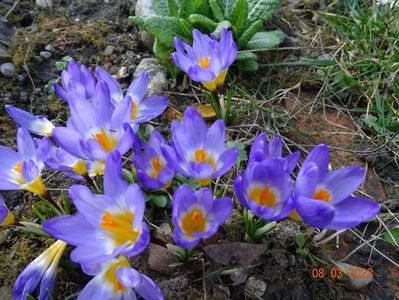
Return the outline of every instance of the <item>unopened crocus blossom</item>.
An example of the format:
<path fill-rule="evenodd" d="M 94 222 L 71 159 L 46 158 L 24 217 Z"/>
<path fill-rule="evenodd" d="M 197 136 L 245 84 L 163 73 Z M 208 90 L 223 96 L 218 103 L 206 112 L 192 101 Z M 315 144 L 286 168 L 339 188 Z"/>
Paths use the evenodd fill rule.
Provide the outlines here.
<path fill-rule="evenodd" d="M 133 158 L 133 164 L 136 169 L 137 177 L 142 186 L 146 188 L 155 189 L 169 186 L 175 174 L 174 170 L 170 163 L 167 162 L 162 153 L 161 146 L 167 144 L 163 136 L 158 131 L 153 131 L 150 137 L 149 144 L 142 143 L 137 152 L 135 151 Z"/>
<path fill-rule="evenodd" d="M 163 113 L 168 105 L 168 98 L 165 96 L 152 96 L 144 97 L 147 91 L 149 80 L 149 76 L 147 72 L 143 72 L 132 82 L 124 96 L 120 86 L 116 79 L 100 67 L 96 68 L 97 79 L 106 82 L 109 88 L 112 102 L 116 107 L 119 104 L 124 107 L 124 110 L 127 114 L 126 118 L 133 124 L 139 124 L 148 121 L 157 117 Z"/>
<path fill-rule="evenodd" d="M 355 191 L 363 181 L 365 177 L 365 170 L 359 166 L 351 166 L 345 167 L 328 172 L 329 158 L 329 151 L 326 145 L 321 144 L 315 147 L 310 153 L 302 165 L 299 173 L 297 177 L 294 200 L 294 207 L 296 212 L 303 221 L 309 225 L 318 228 L 322 228 L 335 230 L 352 228 L 363 222 L 367 221 L 379 213 L 380 209 L 379 204 L 373 200 L 352 196 Z"/>
<path fill-rule="evenodd" d="M 15 217 L 14 215 L 7 207 L 2 196 L 0 194 L 0 226 L 3 225 L 9 225 L 14 223 L 15 221 Z"/>
<path fill-rule="evenodd" d="M 282 142 L 280 137 L 275 137 L 269 142 L 264 132 L 256 138 L 252 145 L 249 157 L 248 164 L 255 162 L 260 162 L 272 158 L 278 158 L 283 160 L 284 170 L 289 173 L 293 170 L 298 162 L 300 155 L 299 150 L 289 155 L 284 158 L 282 158 Z"/>
<path fill-rule="evenodd" d="M 162 146 L 162 151 L 169 163 L 179 172 L 186 176 L 195 178 L 203 186 L 209 185 L 212 178 L 216 178 L 226 173 L 236 162 L 238 151 L 234 146 L 225 150 L 225 128 L 222 120 L 218 120 L 208 129 L 204 120 L 200 114 L 196 109 L 190 107 L 185 110 L 182 122 L 175 120 L 172 122 L 171 129 L 173 138 L 172 147 L 165 145 Z"/>
<path fill-rule="evenodd" d="M 27 129 L 19 128 L 17 132 L 17 152 L 5 146 L 0 146 L 0 190 L 15 190 L 24 189 L 40 196 L 46 196 L 47 192 L 41 178 L 41 172 L 44 167 L 43 161 L 45 160 L 50 150 L 51 145 L 49 139 L 46 137 L 35 142 L 30 135 Z"/>
<path fill-rule="evenodd" d="M 236 177 L 234 184 L 235 192 L 242 205 L 256 216 L 271 221 L 276 221 L 285 218 L 290 212 L 292 208 L 291 200 L 292 190 L 292 183 L 289 174 L 285 171 L 282 159 L 272 158 L 261 162 L 256 162 L 248 165 L 247 169 Z"/>
<path fill-rule="evenodd" d="M 25 128 L 30 132 L 37 135 L 42 136 L 46 136 L 51 137 L 51 133 L 54 126 L 48 119 L 42 116 L 35 116 L 30 113 L 15 107 L 11 105 L 5 105 L 5 109 L 6 109 L 8 113 L 17 125 L 23 128 Z"/>
<path fill-rule="evenodd" d="M 104 81 L 100 81 L 96 86 L 92 101 L 85 101 L 79 94 L 72 92 L 69 93 L 69 105 L 71 114 L 66 127 L 57 127 L 52 131 L 55 142 L 65 150 L 74 156 L 85 160 L 104 161 L 109 153 L 114 150 L 118 150 L 123 155 L 130 149 L 133 141 L 133 132 L 128 119 L 125 119 L 125 112 L 124 108 L 118 106 L 114 109 L 110 99 L 109 89 L 107 85 Z"/>
<path fill-rule="evenodd" d="M 105 164 L 104 183 L 104 195 L 93 194 L 87 186 L 75 185 L 69 189 L 69 195 L 78 211 L 77 215 L 56 217 L 43 223 L 43 229 L 50 234 L 76 247 L 71 254 L 72 260 L 81 264 L 84 270 L 88 269 L 90 265 L 103 262 L 120 254 L 129 257 L 141 253 L 147 246 L 149 242 L 149 230 L 143 220 L 145 205 L 144 195 L 137 184 L 128 185 L 122 178 L 122 160 L 120 154 L 116 151 L 109 154 Z"/>
<path fill-rule="evenodd" d="M 79 300 L 95 300 L 100 299 L 109 300 L 113 299 L 118 300 L 136 300 L 136 293 L 146 300 L 160 300 L 164 299 L 162 292 L 158 286 L 150 278 L 134 269 L 130 265 L 126 257 L 124 256 L 120 256 L 117 258 L 112 258 L 101 264 L 90 275 L 96 276 L 83 288 L 78 297 Z"/>
<path fill-rule="evenodd" d="M 195 28 L 193 31 L 193 43 L 192 47 L 184 42 L 177 38 L 174 39 L 175 52 L 171 54 L 172 59 L 178 67 L 186 73 L 194 81 L 201 82 L 204 87 L 211 91 L 215 91 L 218 87 L 223 85 L 228 71 L 229 66 L 233 63 L 237 55 L 237 46 L 233 39 L 232 33 L 225 28 L 223 28 L 220 33 L 220 40 L 218 41 L 215 35 L 211 34 L 210 36 L 203 34 Z"/>
<path fill-rule="evenodd" d="M 173 237 L 176 244 L 184 248 L 193 248 L 203 239 L 209 238 L 215 234 L 231 213 L 232 207 L 232 200 L 228 197 L 213 199 L 213 192 L 208 188 L 204 188 L 194 191 L 188 186 L 184 184 L 176 190 L 173 196 L 172 203 L 172 221 L 174 226 Z"/>
<path fill-rule="evenodd" d="M 40 290 L 38 299 L 41 300 L 52 299 L 52 295 L 55 285 L 58 264 L 66 246 L 66 243 L 58 239 L 56 242 L 27 266 L 18 277 L 13 287 L 12 294 L 12 299 L 17 300 L 23 300 L 27 299 L 28 295 L 32 295 L 36 288 Z"/>
<path fill-rule="evenodd" d="M 48 157 L 44 162 L 47 167 L 54 170 L 64 172 L 68 176 L 74 179 L 85 181 L 89 175 L 87 165 L 85 161 L 72 155 L 63 149 L 59 147 L 52 146 L 51 152 Z"/>
<path fill-rule="evenodd" d="M 61 76 L 61 80 L 63 88 L 55 82 L 53 86 L 57 95 L 63 100 L 67 102 L 69 101 L 68 93 L 71 92 L 78 94 L 81 98 L 89 100 L 93 97 L 96 85 L 96 81 L 92 73 L 88 69 L 85 65 L 80 65 L 73 60 L 68 62 L 67 69 L 62 71 Z"/>

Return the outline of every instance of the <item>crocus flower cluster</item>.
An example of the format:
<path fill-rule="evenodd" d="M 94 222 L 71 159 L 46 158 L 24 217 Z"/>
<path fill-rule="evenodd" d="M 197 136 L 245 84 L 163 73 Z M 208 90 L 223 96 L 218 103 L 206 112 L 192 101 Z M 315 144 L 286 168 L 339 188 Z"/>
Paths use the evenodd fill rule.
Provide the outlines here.
<path fill-rule="evenodd" d="M 192 80 L 197 82 L 201 82 L 204 87 L 210 91 L 214 91 L 219 87 L 223 85 L 229 68 L 236 58 L 237 54 L 237 46 L 233 39 L 232 33 L 225 28 L 223 28 L 220 33 L 220 40 L 218 41 L 216 36 L 213 33 L 209 36 L 200 32 L 194 28 L 193 33 L 193 43 L 192 47 L 184 42 L 177 38 L 174 39 L 174 44 L 176 51 L 171 55 L 172 59 L 179 68 L 189 75 Z"/>
<path fill-rule="evenodd" d="M 380 212 L 379 204 L 372 200 L 351 196 L 365 178 L 365 170 L 359 166 L 346 167 L 328 172 L 329 158 L 329 151 L 326 145 L 319 145 L 312 150 L 302 165 L 297 177 L 294 190 L 290 174 L 299 160 L 298 152 L 282 158 L 282 147 L 280 138 L 274 138 L 269 144 L 265 135 L 261 134 L 254 142 L 251 150 L 248 168 L 236 177 L 234 185 L 237 197 L 245 208 L 250 210 L 253 214 L 261 218 L 272 221 L 281 220 L 289 215 L 296 219 L 300 219 L 309 225 L 318 228 L 335 229 L 333 230 L 352 228 L 370 219 Z"/>

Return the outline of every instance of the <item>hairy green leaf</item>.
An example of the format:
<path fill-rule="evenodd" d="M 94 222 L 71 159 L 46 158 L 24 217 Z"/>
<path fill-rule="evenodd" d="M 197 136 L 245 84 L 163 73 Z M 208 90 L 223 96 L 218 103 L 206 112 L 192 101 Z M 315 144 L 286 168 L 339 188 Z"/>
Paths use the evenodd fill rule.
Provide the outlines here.
<path fill-rule="evenodd" d="M 179 5 L 178 1 L 176 0 L 168 0 L 168 5 L 170 13 L 171 16 L 178 17 Z"/>
<path fill-rule="evenodd" d="M 171 12 L 170 12 L 168 0 L 152 0 L 153 6 L 156 13 L 160 16 L 171 16 Z"/>
<path fill-rule="evenodd" d="M 222 28 L 225 28 L 230 29 L 232 25 L 231 24 L 229 21 L 225 20 L 226 21 L 223 21 L 219 23 L 218 24 L 215 30 L 214 29 L 214 34 L 218 37 L 220 37 L 220 32 Z"/>
<path fill-rule="evenodd" d="M 285 38 L 285 34 L 281 31 L 277 30 L 275 31 L 263 32 L 259 32 L 255 34 L 251 40 L 247 43 L 247 48 L 250 49 L 267 49 L 274 48 L 281 44 L 281 43 Z"/>
<path fill-rule="evenodd" d="M 238 40 L 238 47 L 241 49 L 245 47 L 250 39 L 262 28 L 263 22 L 262 20 L 258 20 L 250 25 L 242 34 Z"/>
<path fill-rule="evenodd" d="M 242 32 L 246 29 L 247 25 L 248 9 L 248 5 L 247 0 L 237 0 L 229 17 L 230 20 L 232 24 L 235 29 L 235 34 L 238 38 L 240 36 Z"/>
<path fill-rule="evenodd" d="M 207 0 L 180 0 L 180 3 L 179 18 L 183 18 L 186 19 L 192 14 L 199 14 L 204 15 L 206 16 L 211 14 L 210 6 L 209 5 Z"/>
<path fill-rule="evenodd" d="M 191 14 L 188 19 L 190 23 L 196 27 L 202 28 L 206 30 L 206 31 L 213 32 L 217 26 L 217 23 L 205 16 L 197 14 Z"/>
<path fill-rule="evenodd" d="M 156 16 L 143 16 L 145 17 L 130 16 L 129 20 L 152 35 L 159 40 L 162 44 L 167 45 L 172 45 L 174 37 L 176 36 L 182 39 L 187 40 L 184 34 L 179 25 L 178 19 L 174 17 Z"/>
<path fill-rule="evenodd" d="M 249 8 L 248 23 L 252 23 L 258 20 L 267 21 L 271 19 L 278 8 L 281 0 L 248 0 Z"/>
<path fill-rule="evenodd" d="M 224 6 L 224 17 L 228 19 L 231 15 L 237 1 L 238 0 L 223 0 Z"/>
<path fill-rule="evenodd" d="M 250 71 L 248 72 L 256 71 L 259 67 L 259 66 L 255 58 L 250 58 L 248 59 L 237 61 L 237 66 L 238 66 L 240 70 L 245 71 Z"/>
<path fill-rule="evenodd" d="M 157 39 L 156 38 L 153 46 L 153 50 L 154 54 L 164 62 L 165 62 L 169 61 L 171 52 L 173 51 L 173 48 L 167 46 L 163 44 Z"/>
<path fill-rule="evenodd" d="M 384 239 L 387 243 L 394 244 L 399 244 L 399 228 L 397 227 L 395 227 L 384 233 Z"/>
<path fill-rule="evenodd" d="M 237 56 L 236 61 L 238 61 L 250 59 L 256 59 L 257 57 L 255 53 L 247 51 L 243 52 L 239 52 Z"/>
<path fill-rule="evenodd" d="M 213 14 L 218 21 L 220 22 L 224 20 L 224 12 L 221 5 L 220 5 L 218 0 L 209 0 L 209 4 L 213 13 Z"/>

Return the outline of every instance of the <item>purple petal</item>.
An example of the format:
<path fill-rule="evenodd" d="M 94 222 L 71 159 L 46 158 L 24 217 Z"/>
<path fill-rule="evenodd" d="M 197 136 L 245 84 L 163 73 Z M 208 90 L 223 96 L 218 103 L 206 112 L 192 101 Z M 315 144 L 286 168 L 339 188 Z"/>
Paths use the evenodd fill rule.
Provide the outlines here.
<path fill-rule="evenodd" d="M 323 228 L 327 225 L 333 220 L 335 212 L 334 208 L 332 205 L 320 200 L 311 199 L 306 197 L 299 196 L 294 198 L 294 207 L 302 219 L 305 223 L 316 228 Z"/>
<path fill-rule="evenodd" d="M 80 158 L 85 159 L 88 157 L 82 153 L 80 145 L 81 137 L 77 132 L 65 127 L 55 127 L 52 132 L 54 141 L 62 148 L 71 154 L 75 156 Z"/>
<path fill-rule="evenodd" d="M 218 169 L 216 171 L 213 175 L 214 178 L 224 175 L 227 172 L 235 165 L 237 158 L 238 154 L 238 150 L 234 147 L 233 147 L 226 149 L 217 162 Z"/>
<path fill-rule="evenodd" d="M 214 122 L 214 123 L 209 129 L 206 135 L 204 143 L 204 147 L 207 151 L 207 152 L 211 153 L 215 156 L 218 157 L 222 154 L 224 150 L 225 134 L 225 128 L 224 123 L 222 120 L 218 120 Z"/>
<path fill-rule="evenodd" d="M 307 164 L 312 162 L 316 164 L 319 169 L 319 175 L 318 173 L 319 179 L 320 181 L 324 179 L 325 175 L 327 174 L 329 162 L 330 162 L 329 150 L 327 146 L 323 144 L 320 144 L 312 149 L 312 150 L 308 155 L 303 164 L 303 166 Z M 301 176 L 301 172 L 300 170 L 298 176 Z"/>
<path fill-rule="evenodd" d="M 138 105 L 138 114 L 135 120 L 134 121 L 138 123 L 141 123 L 146 122 L 159 116 L 164 112 L 167 107 L 169 102 L 167 97 L 165 96 L 150 96 L 141 101 Z"/>
<path fill-rule="evenodd" d="M 122 90 L 121 89 L 119 84 L 114 77 L 110 75 L 110 74 L 100 67 L 96 67 L 96 75 L 98 80 L 100 81 L 102 80 L 106 82 L 108 86 L 110 93 L 111 97 L 114 101 L 116 103 L 120 102 L 123 98 Z"/>
<path fill-rule="evenodd" d="M 147 72 L 141 72 L 138 76 L 130 85 L 126 94 L 126 96 L 130 96 L 134 101 L 140 102 L 143 98 L 147 91 L 149 76 Z"/>
<path fill-rule="evenodd" d="M 303 196 L 307 197 L 312 198 L 316 188 L 317 184 L 318 184 L 319 170 L 316 164 L 312 162 L 310 162 L 306 164 L 303 164 L 299 172 L 296 182 L 295 194 L 299 196 Z"/>
<path fill-rule="evenodd" d="M 9 169 L 11 169 L 15 167 L 17 163 L 21 161 L 22 159 L 18 153 L 7 147 L 3 146 L 0 145 L 0 168 Z"/>
<path fill-rule="evenodd" d="M 18 152 L 22 157 L 25 160 L 31 159 L 35 159 L 36 155 L 36 147 L 34 142 L 27 129 L 23 128 L 19 128 L 17 131 L 17 144 Z"/>
<path fill-rule="evenodd" d="M 375 216 L 380 212 L 380 204 L 373 200 L 355 197 L 350 196 L 344 200 L 334 206 L 335 210 L 335 214 L 333 220 L 328 224 L 323 227 L 324 228 L 334 230 L 347 229 L 355 227 L 364 222 L 368 221 Z"/>
<path fill-rule="evenodd" d="M 109 153 L 105 163 L 104 176 L 104 194 L 117 199 L 123 197 L 128 185 L 124 180 L 122 174 L 122 159 L 120 154 L 118 151 L 114 151 Z"/>

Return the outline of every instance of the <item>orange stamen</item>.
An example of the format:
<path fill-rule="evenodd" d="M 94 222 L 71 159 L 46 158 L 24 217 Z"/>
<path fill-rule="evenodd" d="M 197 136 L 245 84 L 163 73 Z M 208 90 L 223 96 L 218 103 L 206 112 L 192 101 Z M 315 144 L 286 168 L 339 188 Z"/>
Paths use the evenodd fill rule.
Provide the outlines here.
<path fill-rule="evenodd" d="M 204 232 L 206 229 L 207 222 L 207 218 L 203 215 L 202 211 L 198 209 L 193 209 L 193 210 L 185 215 L 181 220 L 181 227 L 184 232 L 189 236 L 192 237 L 193 232 Z"/>
<path fill-rule="evenodd" d="M 137 117 L 138 109 L 138 105 L 137 103 L 133 101 L 132 106 L 132 112 L 131 116 L 133 120 L 134 119 Z"/>
<path fill-rule="evenodd" d="M 331 202 L 331 196 L 329 192 L 323 189 L 318 189 L 313 195 L 313 199 L 318 200 L 320 200 L 329 203 Z"/>
<path fill-rule="evenodd" d="M 198 57 L 198 61 L 201 67 L 207 69 L 209 66 L 210 61 L 209 56 L 206 56 L 203 58 Z"/>
<path fill-rule="evenodd" d="M 272 208 L 274 207 L 277 201 L 277 198 L 275 193 L 272 189 L 267 186 L 266 186 L 262 188 L 258 187 L 254 187 L 251 191 L 249 195 L 249 199 L 250 198 L 258 204 L 258 205 L 265 206 Z"/>
<path fill-rule="evenodd" d="M 95 138 L 100 144 L 104 150 L 104 151 L 108 152 L 112 151 L 115 147 L 117 143 L 117 139 L 111 137 L 111 138 L 109 137 L 103 128 L 101 128 L 100 131 L 101 132 L 94 135 Z"/>

